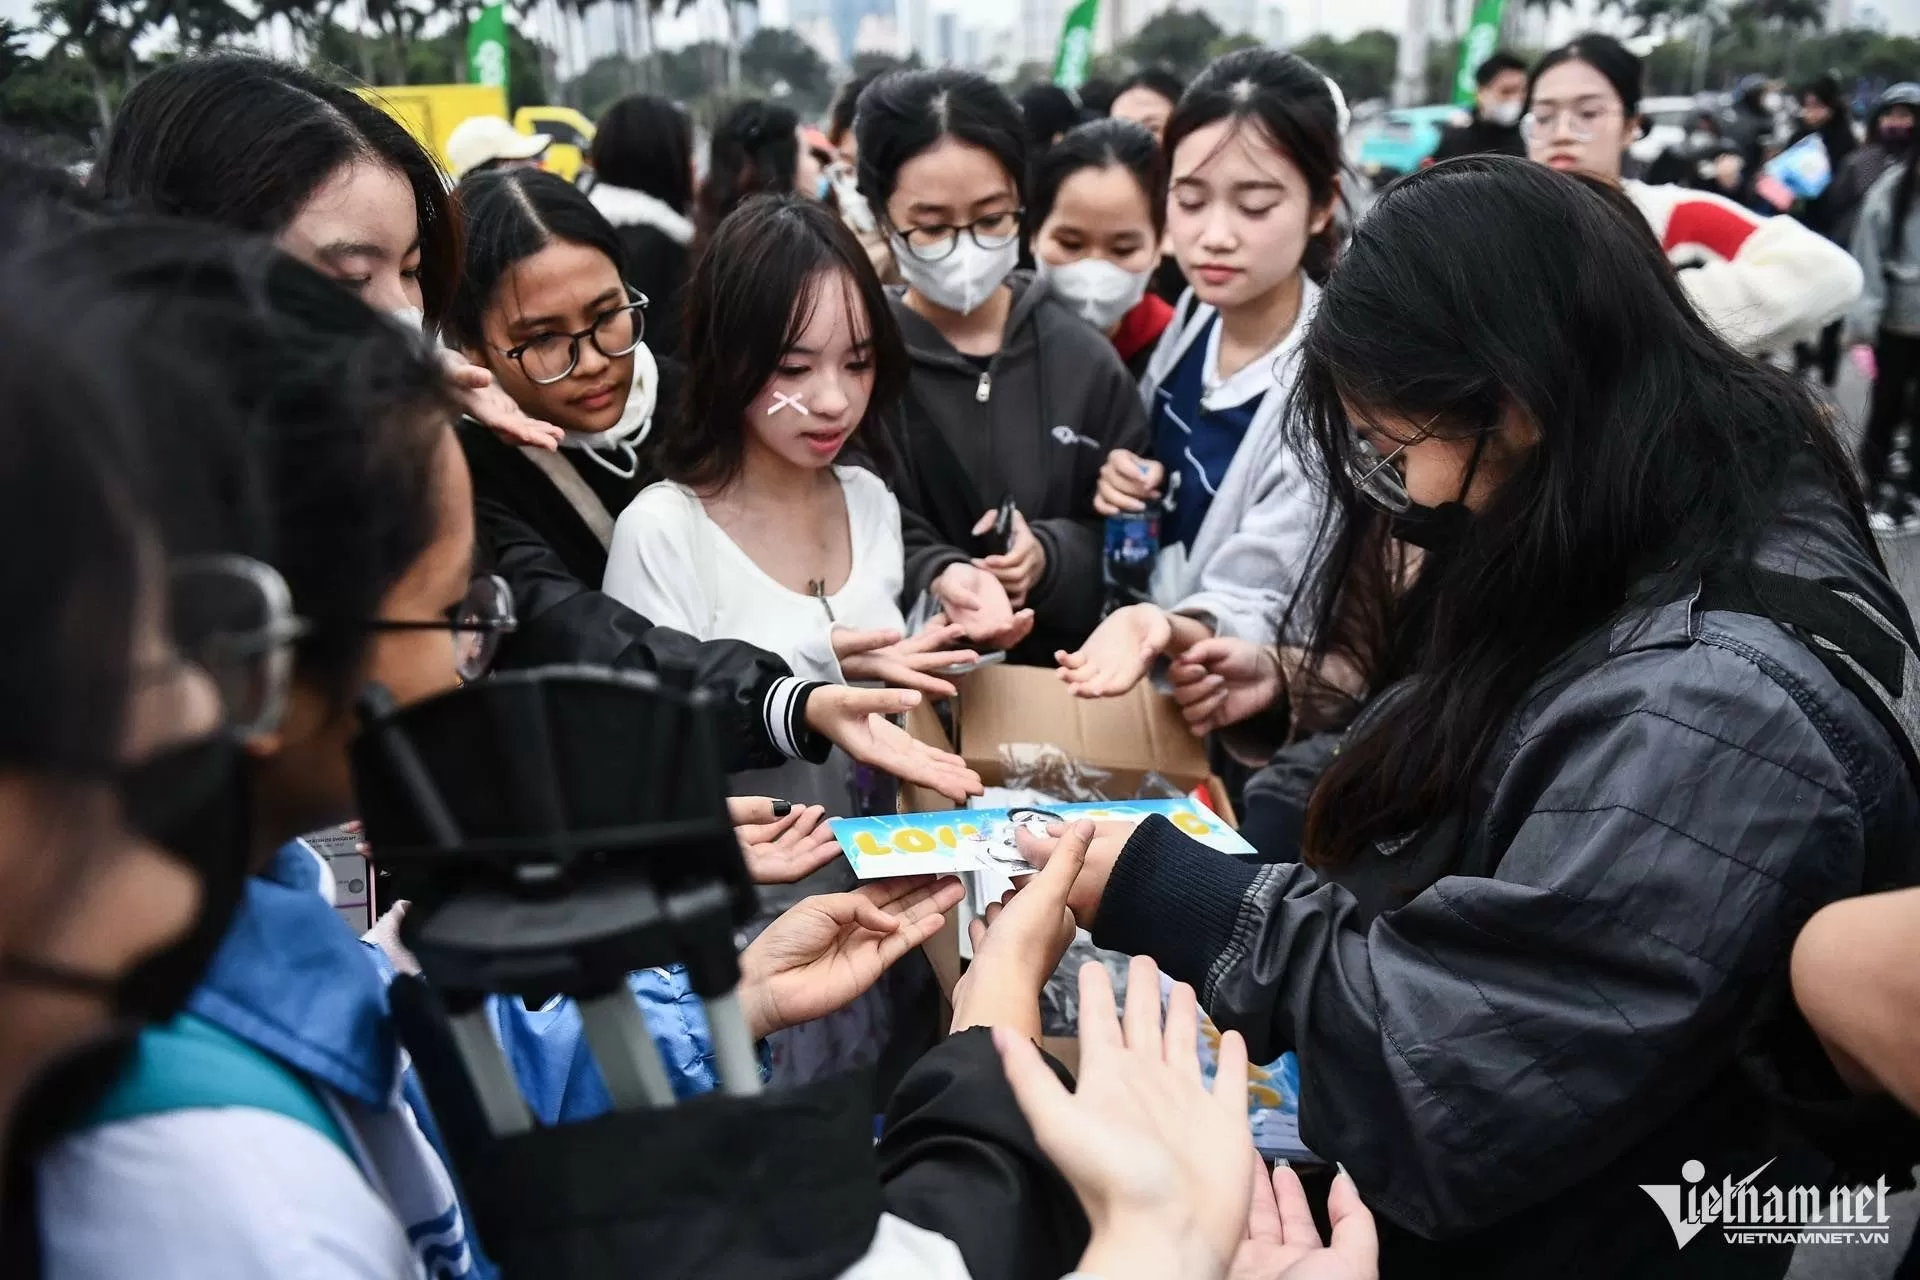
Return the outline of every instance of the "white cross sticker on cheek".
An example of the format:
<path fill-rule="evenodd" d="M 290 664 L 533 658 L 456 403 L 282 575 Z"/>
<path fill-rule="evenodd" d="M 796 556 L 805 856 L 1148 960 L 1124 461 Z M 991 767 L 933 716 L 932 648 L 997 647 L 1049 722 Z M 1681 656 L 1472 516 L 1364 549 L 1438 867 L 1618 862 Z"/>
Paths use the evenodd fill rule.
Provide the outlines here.
<path fill-rule="evenodd" d="M 775 391 L 772 402 L 766 412 L 768 416 L 784 408 L 790 408 L 804 416 L 810 416 L 810 411 L 800 400 L 798 394 L 791 394 Z"/>

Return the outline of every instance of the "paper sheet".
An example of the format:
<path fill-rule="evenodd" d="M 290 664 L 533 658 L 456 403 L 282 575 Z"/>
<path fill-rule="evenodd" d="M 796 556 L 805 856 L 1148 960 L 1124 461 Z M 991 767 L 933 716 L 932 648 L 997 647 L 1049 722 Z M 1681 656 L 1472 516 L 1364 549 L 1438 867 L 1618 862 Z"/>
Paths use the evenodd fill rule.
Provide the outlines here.
<path fill-rule="evenodd" d="M 1025 876 L 1035 870 L 1019 853 L 1014 834 L 1021 825 L 1042 836 L 1050 823 L 1083 819 L 1137 823 L 1154 814 L 1162 815 L 1197 842 L 1237 857 L 1254 854 L 1253 848 L 1220 818 L 1190 798 L 1176 798 L 940 812 L 830 820 L 833 832 L 859 879 L 985 871 Z"/>

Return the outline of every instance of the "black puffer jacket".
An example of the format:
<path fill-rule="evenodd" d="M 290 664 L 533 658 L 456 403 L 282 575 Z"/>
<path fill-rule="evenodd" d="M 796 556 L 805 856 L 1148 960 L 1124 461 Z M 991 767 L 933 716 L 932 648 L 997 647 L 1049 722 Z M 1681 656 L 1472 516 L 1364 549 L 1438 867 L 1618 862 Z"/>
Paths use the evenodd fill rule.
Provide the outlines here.
<path fill-rule="evenodd" d="M 1709 1229 L 1681 1249 L 1643 1185 L 1679 1184 L 1685 1161 L 1703 1160 L 1711 1186 L 1769 1164 L 1754 1185 L 1791 1185 L 1825 1176 L 1827 1163 L 1772 1125 L 1756 1081 L 1791 1066 L 1812 1069 L 1816 1095 L 1840 1092 L 1786 998 L 1785 966 L 1800 925 L 1825 902 L 1920 878 L 1920 799 L 1892 735 L 1802 642 L 1766 617 L 1696 609 L 1683 600 L 1614 624 L 1589 667 L 1561 687 L 1538 683 L 1507 726 L 1489 765 L 1463 863 L 1441 877 L 1452 831 L 1425 831 L 1324 878 L 1294 861 L 1259 867 L 1207 852 L 1161 822 L 1141 827 L 1116 863 L 1093 930 L 1097 945 L 1156 956 L 1168 972 L 1193 982 L 1217 1023 L 1246 1032 L 1256 1061 L 1299 1048 L 1302 1138 L 1321 1155 L 1342 1161 L 1382 1220 L 1385 1276 L 1778 1276 L 1791 1247 L 1734 1246 Z M 1762 567 L 1855 593 L 1888 619 L 1904 621 L 1904 607 L 1836 497 L 1809 487 L 1788 504 L 1761 549 Z M 1392 690 L 1363 712 L 1362 724 L 1391 711 Z"/>

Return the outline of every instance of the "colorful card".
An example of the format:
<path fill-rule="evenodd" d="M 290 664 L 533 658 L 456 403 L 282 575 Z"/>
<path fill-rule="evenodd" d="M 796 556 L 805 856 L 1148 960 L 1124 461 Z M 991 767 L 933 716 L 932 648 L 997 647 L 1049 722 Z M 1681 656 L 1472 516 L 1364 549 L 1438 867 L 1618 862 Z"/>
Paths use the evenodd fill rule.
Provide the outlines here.
<path fill-rule="evenodd" d="M 1036 870 L 1019 854 L 1014 835 L 1021 826 L 1041 835 L 1052 822 L 1079 820 L 1137 822 L 1158 813 L 1202 845 L 1233 855 L 1253 855 L 1255 849 L 1215 814 L 1191 798 L 1062 804 L 1028 808 L 962 810 L 830 820 L 833 833 L 859 879 L 982 871 L 1024 875 Z"/>

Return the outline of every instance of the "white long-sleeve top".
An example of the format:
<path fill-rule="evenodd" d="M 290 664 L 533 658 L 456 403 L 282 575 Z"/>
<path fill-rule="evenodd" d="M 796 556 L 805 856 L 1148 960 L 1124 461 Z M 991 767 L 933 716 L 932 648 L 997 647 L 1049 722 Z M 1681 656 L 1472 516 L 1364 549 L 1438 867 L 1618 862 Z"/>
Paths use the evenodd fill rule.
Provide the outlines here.
<path fill-rule="evenodd" d="M 1622 188 L 1649 223 L 1696 309 L 1731 345 L 1748 354 L 1775 352 L 1841 316 L 1862 292 L 1862 273 L 1847 251 L 1789 217 L 1764 218 L 1716 194 L 1674 186 L 1625 181 Z"/>
<path fill-rule="evenodd" d="M 883 481 L 862 467 L 836 466 L 848 513 L 853 567 L 844 585 L 824 600 L 791 590 L 766 574 L 709 515 L 692 490 L 671 482 L 655 483 L 638 494 L 616 521 L 602 590 L 657 623 L 706 640 L 726 638 L 748 642 L 782 657 L 801 679 L 845 682 L 830 639 L 834 627 L 906 630 L 898 602 L 904 579 L 904 554 L 898 503 Z M 735 791 L 824 805 L 832 815 L 849 815 L 848 760 L 837 749 L 823 766 L 794 760 L 775 768 L 734 775 Z"/>

